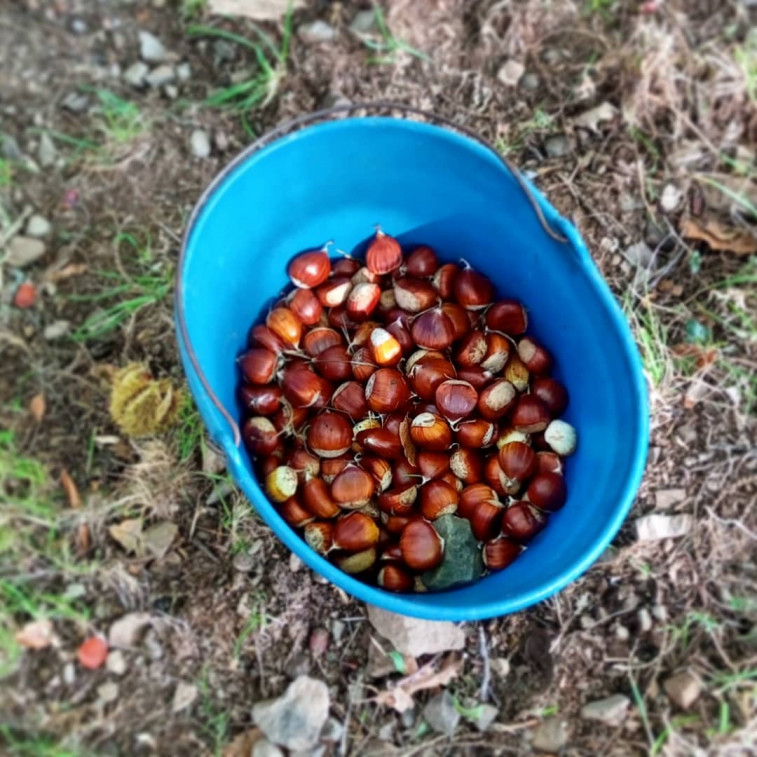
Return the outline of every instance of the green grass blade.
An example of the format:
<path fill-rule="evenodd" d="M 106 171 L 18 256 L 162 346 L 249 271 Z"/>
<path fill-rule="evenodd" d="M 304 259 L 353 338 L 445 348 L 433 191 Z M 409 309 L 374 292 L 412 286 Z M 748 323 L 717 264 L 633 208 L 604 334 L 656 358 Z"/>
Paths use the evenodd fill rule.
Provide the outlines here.
<path fill-rule="evenodd" d="M 187 33 L 194 36 L 208 36 L 215 37 L 227 40 L 249 49 L 255 50 L 258 46 L 253 42 L 243 36 L 214 27 L 201 25 L 193 25 L 187 28 Z"/>

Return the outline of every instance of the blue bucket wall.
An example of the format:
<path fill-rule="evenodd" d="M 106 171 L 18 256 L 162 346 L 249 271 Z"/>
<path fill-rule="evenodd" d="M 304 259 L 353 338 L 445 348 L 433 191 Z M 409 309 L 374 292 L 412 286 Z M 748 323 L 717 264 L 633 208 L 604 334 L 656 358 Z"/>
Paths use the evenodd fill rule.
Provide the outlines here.
<path fill-rule="evenodd" d="M 565 418 L 579 429 L 579 450 L 567 463 L 568 502 L 512 566 L 463 589 L 434 594 L 393 595 L 345 575 L 309 549 L 281 519 L 261 491 L 245 451 L 234 446 L 232 433 L 204 389 L 180 344 L 191 389 L 210 432 L 227 454 L 232 475 L 261 515 L 284 542 L 318 572 L 359 598 L 390 610 L 433 619 L 465 620 L 496 616 L 522 609 L 551 595 L 586 570 L 610 542 L 630 508 L 643 473 L 648 439 L 648 407 L 641 365 L 627 324 L 576 232 L 537 192 L 538 200 L 550 224 L 570 238 L 567 245 L 547 236 L 521 188 L 496 155 L 479 143 L 451 131 L 422 123 L 390 118 L 358 118 L 325 123 L 301 130 L 241 159 L 211 189 L 188 234 L 181 277 L 188 335 L 209 383 L 227 409 L 237 418 L 235 356 L 245 349 L 247 332 L 274 294 L 287 285 L 286 263 L 295 253 L 333 240 L 337 249 L 361 250 L 377 224 L 405 244 L 428 243 L 446 260 L 465 259 L 492 278 L 499 295 L 520 297 L 530 312 L 530 331 L 553 352 L 557 364 L 555 375 L 569 387 L 570 405 Z"/>

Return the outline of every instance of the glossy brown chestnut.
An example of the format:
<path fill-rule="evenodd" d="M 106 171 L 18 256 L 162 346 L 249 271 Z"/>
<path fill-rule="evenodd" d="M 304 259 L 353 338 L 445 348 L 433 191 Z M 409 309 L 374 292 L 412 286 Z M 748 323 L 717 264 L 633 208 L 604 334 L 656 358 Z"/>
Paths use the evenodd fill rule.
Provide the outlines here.
<path fill-rule="evenodd" d="M 408 313 L 419 313 L 433 306 L 438 301 L 438 294 L 432 284 L 424 280 L 407 277 L 402 277 L 395 282 L 393 290 L 397 306 Z"/>
<path fill-rule="evenodd" d="M 461 446 L 473 449 L 481 449 L 489 446 L 494 443 L 497 427 L 493 422 L 482 419 L 474 419 L 461 422 L 457 427 L 455 438 Z"/>
<path fill-rule="evenodd" d="M 499 462 L 499 458 L 497 453 L 492 453 L 486 459 L 484 465 L 484 478 L 487 482 L 498 494 L 503 496 L 508 493 L 507 488 L 509 487 L 510 481 L 504 473 Z"/>
<path fill-rule="evenodd" d="M 370 473 L 354 465 L 347 465 L 334 479 L 331 484 L 331 496 L 340 507 L 353 510 L 365 506 L 372 498 L 376 489 L 376 481 Z"/>
<path fill-rule="evenodd" d="M 313 515 L 301 505 L 297 497 L 292 496 L 281 503 L 278 509 L 280 514 L 289 525 L 295 528 L 303 527 L 315 519 Z"/>
<path fill-rule="evenodd" d="M 354 354 L 351 361 L 352 373 L 355 380 L 361 383 L 365 383 L 376 370 L 378 366 L 374 362 L 369 348 L 365 347 L 360 347 Z"/>
<path fill-rule="evenodd" d="M 340 333 L 333 328 L 328 327 L 318 326 L 307 331 L 304 335 L 302 341 L 302 348 L 309 357 L 314 358 L 318 356 L 328 348 L 343 344 L 343 339 Z"/>
<path fill-rule="evenodd" d="M 516 441 L 505 444 L 499 451 L 499 461 L 501 469 L 508 478 L 517 480 L 522 482 L 527 480 L 537 471 L 536 454 L 531 447 L 522 442 Z"/>
<path fill-rule="evenodd" d="M 472 368 L 479 365 L 483 360 L 488 350 L 486 335 L 481 331 L 475 330 L 469 332 L 462 341 L 456 351 L 455 356 L 455 361 L 458 366 L 465 368 Z"/>
<path fill-rule="evenodd" d="M 377 576 L 377 582 L 380 587 L 392 592 L 409 592 L 413 587 L 414 582 L 410 573 L 399 565 L 391 564 L 382 566 Z"/>
<path fill-rule="evenodd" d="M 450 459 L 450 469 L 455 476 L 468 486 L 481 480 L 483 475 L 483 461 L 480 451 L 468 448 L 460 447 L 451 454 Z"/>
<path fill-rule="evenodd" d="M 435 273 L 438 267 L 438 263 L 436 255 L 431 247 L 427 246 L 420 246 L 413 250 L 408 256 L 406 260 L 405 268 L 409 276 L 420 278 L 430 277 Z"/>
<path fill-rule="evenodd" d="M 342 455 L 337 457 L 324 459 L 321 460 L 321 466 L 320 475 L 326 483 L 330 484 L 341 471 L 354 461 L 350 455 Z"/>
<path fill-rule="evenodd" d="M 353 286 L 349 277 L 343 276 L 335 276 L 318 286 L 315 290 L 316 295 L 323 307 L 333 308 L 344 304 Z"/>
<path fill-rule="evenodd" d="M 256 415 L 269 416 L 275 414 L 281 407 L 282 392 L 280 388 L 274 384 L 262 385 L 251 385 L 244 383 L 239 385 L 237 394 L 245 412 Z"/>
<path fill-rule="evenodd" d="M 352 512 L 336 520 L 333 529 L 333 543 L 336 548 L 343 549 L 350 552 L 358 552 L 369 548 L 377 544 L 379 537 L 379 529 L 372 517 L 360 512 Z"/>
<path fill-rule="evenodd" d="M 489 330 L 502 332 L 511 336 L 520 336 L 527 330 L 528 322 L 527 314 L 525 309 L 520 302 L 510 299 L 506 299 L 494 303 L 487 311 L 485 317 L 485 322 Z"/>
<path fill-rule="evenodd" d="M 563 384 L 552 378 L 540 376 L 535 378 L 532 384 L 531 393 L 543 402 L 549 411 L 552 417 L 556 417 L 562 414 L 568 406 L 568 394 Z"/>
<path fill-rule="evenodd" d="M 525 542 L 532 538 L 543 529 L 547 521 L 547 515 L 526 501 L 518 501 L 511 504 L 504 513 L 502 524 L 502 533 L 521 542 Z"/>
<path fill-rule="evenodd" d="M 563 465 L 562 460 L 556 453 L 549 451 L 540 451 L 536 453 L 537 473 L 546 473 L 544 472 L 562 474 L 563 472 Z"/>
<path fill-rule="evenodd" d="M 357 435 L 356 440 L 359 445 L 367 451 L 380 457 L 393 460 L 400 459 L 403 455 L 403 447 L 401 442 L 399 436 L 384 428 L 376 428 L 360 431 Z"/>
<path fill-rule="evenodd" d="M 410 333 L 416 345 L 423 348 L 435 350 L 443 350 L 451 346 L 455 335 L 455 329 L 451 319 L 442 311 L 441 307 L 434 307 L 418 315 L 412 322 Z"/>
<path fill-rule="evenodd" d="M 367 249 L 366 256 L 366 264 L 369 270 L 379 275 L 387 274 L 398 269 L 402 263 L 403 257 L 401 248 L 397 240 L 379 230 Z"/>
<path fill-rule="evenodd" d="M 291 452 L 287 459 L 287 464 L 297 472 L 301 483 L 319 475 L 321 462 L 319 458 L 309 452 L 303 447 L 298 447 Z"/>
<path fill-rule="evenodd" d="M 324 555 L 328 553 L 332 547 L 333 543 L 333 524 L 329 521 L 313 521 L 305 525 L 303 535 L 305 542 L 319 554 Z"/>
<path fill-rule="evenodd" d="M 331 399 L 331 404 L 335 409 L 345 413 L 354 421 L 362 418 L 368 413 L 368 407 L 365 400 L 364 389 L 362 385 L 356 381 L 348 381 L 341 384 L 333 393 Z"/>
<path fill-rule="evenodd" d="M 325 407 L 332 395 L 332 386 L 327 380 L 307 369 L 299 368 L 294 365 L 286 365 L 282 374 L 281 387 L 284 395 L 294 408 L 319 409 Z"/>
<path fill-rule="evenodd" d="M 467 266 L 455 277 L 453 288 L 455 299 L 458 304 L 469 310 L 478 310 L 488 305 L 491 301 L 493 294 L 493 287 L 490 281 L 482 274 Z"/>
<path fill-rule="evenodd" d="M 521 360 L 526 366 L 530 372 L 538 374 L 544 374 L 548 373 L 552 365 L 552 358 L 545 348 L 540 345 L 533 338 L 525 337 L 518 342 L 518 354 Z"/>
<path fill-rule="evenodd" d="M 266 324 L 271 331 L 288 346 L 294 347 L 298 346 L 302 332 L 302 323 L 292 310 L 286 307 L 275 307 L 268 315 L 266 319 Z"/>
<path fill-rule="evenodd" d="M 332 273 L 336 276 L 342 276 L 351 277 L 362 267 L 360 262 L 354 258 L 348 257 L 343 257 L 332 262 Z"/>
<path fill-rule="evenodd" d="M 435 391 L 435 403 L 440 413 L 450 421 L 458 421 L 470 415 L 475 410 L 478 400 L 478 393 L 470 383 L 454 379 L 442 382 Z"/>
<path fill-rule="evenodd" d="M 512 563 L 519 556 L 522 551 L 522 547 L 516 542 L 503 536 L 500 536 L 486 542 L 482 548 L 482 556 L 484 564 L 489 570 L 495 571 L 503 569 Z"/>
<path fill-rule="evenodd" d="M 484 483 L 478 482 L 465 487 L 460 494 L 458 506 L 457 515 L 468 519 L 472 519 L 474 511 L 481 502 L 499 502 L 497 494 L 493 488 Z"/>
<path fill-rule="evenodd" d="M 489 384 L 493 378 L 492 374 L 478 366 L 471 368 L 460 368 L 457 373 L 458 378 L 469 383 L 479 392 Z"/>
<path fill-rule="evenodd" d="M 280 438 L 276 429 L 270 419 L 262 416 L 257 416 L 246 419 L 241 430 L 243 440 L 247 449 L 252 455 L 259 456 L 266 456 L 271 455 L 280 443 Z"/>
<path fill-rule="evenodd" d="M 479 503 L 476 507 L 470 520 L 473 533 L 476 538 L 480 541 L 486 541 L 495 538 L 500 531 L 501 523 L 505 508 L 500 502 L 489 501 Z"/>
<path fill-rule="evenodd" d="M 245 378 L 250 384 L 263 385 L 271 383 L 275 377 L 279 359 L 277 355 L 267 349 L 259 348 L 254 348 L 249 350 L 238 358 L 237 362 Z"/>
<path fill-rule="evenodd" d="M 425 480 L 432 480 L 441 476 L 445 473 L 450 470 L 450 456 L 445 452 L 437 452 L 425 450 L 421 450 L 417 456 L 417 467 Z"/>
<path fill-rule="evenodd" d="M 443 300 L 447 301 L 453 297 L 454 285 L 456 279 L 461 270 L 459 266 L 453 263 L 447 263 L 438 268 L 432 279 L 433 285 Z"/>
<path fill-rule="evenodd" d="M 365 396 L 371 410 L 378 413 L 389 413 L 404 407 L 410 398 L 410 389 L 402 373 L 394 368 L 379 368 L 369 378 L 366 384 Z"/>
<path fill-rule="evenodd" d="M 506 363 L 510 353 L 511 345 L 508 339 L 500 333 L 495 332 L 491 332 L 486 335 L 486 343 L 487 347 L 485 356 L 478 366 L 493 374 L 496 374 L 502 371 Z"/>
<path fill-rule="evenodd" d="M 438 386 L 445 381 L 456 378 L 456 372 L 452 363 L 443 358 L 430 358 L 424 357 L 413 364 L 408 370 L 410 386 L 417 396 L 424 400 L 433 400 Z"/>
<path fill-rule="evenodd" d="M 421 571 L 432 569 L 441 563 L 443 556 L 443 547 L 441 539 L 431 524 L 424 520 L 413 520 L 405 526 L 400 537 L 400 547 L 403 560 L 412 570 Z"/>
<path fill-rule="evenodd" d="M 419 484 L 423 477 L 418 467 L 411 464 L 402 456 L 393 464 L 393 484 L 398 487 L 402 487 L 412 484 Z"/>
<path fill-rule="evenodd" d="M 421 413 L 412 420 L 410 431 L 412 441 L 420 448 L 432 451 L 442 451 L 448 449 L 452 441 L 452 431 L 446 420 L 440 416 L 429 413 Z"/>
<path fill-rule="evenodd" d="M 511 416 L 511 422 L 512 426 L 515 430 L 531 434 L 542 431 L 546 428 L 550 420 L 550 414 L 543 402 L 533 395 L 521 395 L 517 400 Z"/>
<path fill-rule="evenodd" d="M 434 520 L 445 515 L 454 513 L 458 508 L 459 495 L 456 488 L 441 480 L 433 480 L 423 485 L 420 490 L 421 502 L 420 508 L 423 516 L 429 520 Z"/>
<path fill-rule="evenodd" d="M 392 472 L 391 465 L 385 459 L 369 455 L 364 455 L 360 462 L 362 467 L 373 475 L 375 481 L 379 492 L 386 491 L 392 484 Z"/>
<path fill-rule="evenodd" d="M 400 321 L 396 321 L 387 325 L 386 329 L 398 343 L 403 354 L 409 354 L 415 347 L 410 331 Z"/>
<path fill-rule="evenodd" d="M 381 294 L 381 289 L 376 283 L 358 283 L 350 292 L 346 301 L 346 310 L 349 317 L 355 321 L 362 321 L 366 319 L 371 315 L 378 305 Z"/>
<path fill-rule="evenodd" d="M 252 347 L 261 347 L 277 355 L 286 349 L 286 345 L 268 327 L 263 324 L 258 324 L 252 328 L 249 337 L 249 345 Z"/>
<path fill-rule="evenodd" d="M 305 481 L 302 485 L 302 503 L 308 511 L 318 518 L 325 519 L 336 517 L 341 512 L 341 508 L 333 498 L 331 494 L 330 485 L 322 478 L 314 477 Z"/>
<path fill-rule="evenodd" d="M 387 514 L 395 516 L 406 516 L 412 512 L 418 495 L 418 487 L 413 484 L 402 487 L 388 490 L 382 493 L 378 496 L 378 504 L 380 509 Z"/>
<path fill-rule="evenodd" d="M 323 306 L 313 292 L 308 289 L 297 289 L 289 299 L 288 303 L 289 307 L 304 326 L 311 326 L 318 323 L 323 313 Z"/>
<path fill-rule="evenodd" d="M 325 412 L 313 419 L 307 431 L 306 437 L 309 449 L 315 454 L 322 458 L 334 458 L 342 455 L 349 450 L 352 442 L 352 426 L 344 415 L 333 412 Z"/>
<path fill-rule="evenodd" d="M 325 281 L 331 272 L 331 263 L 326 250 L 313 250 L 299 254 L 290 261 L 287 272 L 293 284 L 298 288 L 309 289 L 317 286 Z"/>
<path fill-rule="evenodd" d="M 441 308 L 444 314 L 452 321 L 454 329 L 454 341 L 458 341 L 470 332 L 471 328 L 471 322 L 469 316 L 469 311 L 467 311 L 456 303 L 448 302 L 442 304 Z"/>
<path fill-rule="evenodd" d="M 567 493 L 563 476 L 556 473 L 541 473 L 534 477 L 531 481 L 527 489 L 526 496 L 531 503 L 543 510 L 551 511 L 555 511 L 559 509 L 565 504 Z"/>
<path fill-rule="evenodd" d="M 418 513 L 413 513 L 406 516 L 394 516 L 386 515 L 382 516 L 384 527 L 391 535 L 396 536 L 400 535 L 408 524 L 414 521 L 422 520 L 422 516 Z"/>
<path fill-rule="evenodd" d="M 504 416 L 516 402 L 517 392 L 514 386 L 503 377 L 502 379 L 497 379 L 487 386 L 480 392 L 477 406 L 480 414 L 486 419 L 491 420 L 495 420 Z"/>

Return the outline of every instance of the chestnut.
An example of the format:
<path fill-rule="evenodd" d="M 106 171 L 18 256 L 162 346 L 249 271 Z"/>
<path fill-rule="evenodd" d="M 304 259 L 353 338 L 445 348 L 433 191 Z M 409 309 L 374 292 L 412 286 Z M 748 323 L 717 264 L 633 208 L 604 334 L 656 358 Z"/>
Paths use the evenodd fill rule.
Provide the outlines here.
<path fill-rule="evenodd" d="M 379 492 L 385 491 L 392 485 L 392 471 L 391 466 L 384 458 L 365 455 L 360 461 L 362 467 L 373 475 L 378 487 Z"/>
<path fill-rule="evenodd" d="M 452 432 L 448 423 L 440 416 L 425 411 L 416 416 L 411 423 L 410 430 L 412 440 L 417 446 L 430 451 L 440 451 L 448 449 L 452 441 Z"/>
<path fill-rule="evenodd" d="M 563 476 L 556 473 L 540 473 L 531 480 L 526 492 L 526 499 L 542 510 L 553 511 L 560 509 L 566 502 L 567 493 Z"/>
<path fill-rule="evenodd" d="M 305 525 L 303 533 L 303 537 L 306 542 L 313 550 L 322 555 L 326 554 L 331 550 L 333 543 L 333 524 L 329 521 L 313 521 Z"/>
<path fill-rule="evenodd" d="M 525 481 L 536 472 L 536 455 L 532 448 L 522 442 L 514 441 L 506 444 L 499 449 L 499 461 L 501 469 L 508 478 L 520 481 Z"/>
<path fill-rule="evenodd" d="M 409 514 L 413 509 L 418 493 L 418 486 L 411 484 L 406 486 L 389 490 L 378 495 L 378 505 L 381 510 L 389 515 L 402 516 Z"/>
<path fill-rule="evenodd" d="M 411 336 L 417 346 L 434 350 L 444 350 L 452 344 L 455 336 L 455 329 L 452 321 L 443 311 L 440 307 L 434 307 L 418 315 L 411 324 Z"/>
<path fill-rule="evenodd" d="M 511 421 L 512 425 L 515 430 L 531 434 L 542 431 L 546 428 L 550 421 L 550 417 L 549 412 L 542 401 L 532 395 L 521 395 L 517 400 L 511 416 Z"/>
<path fill-rule="evenodd" d="M 500 536 L 486 542 L 483 546 L 482 551 L 482 556 L 484 564 L 488 569 L 494 571 L 503 569 L 512 563 L 519 556 L 523 549 L 518 543 L 504 536 Z"/>
<path fill-rule="evenodd" d="M 418 278 L 423 278 L 432 276 L 436 271 L 438 267 L 438 263 L 436 255 L 431 247 L 425 245 L 416 248 L 408 255 L 405 265 L 405 269 L 410 276 Z"/>
<path fill-rule="evenodd" d="M 476 506 L 470 519 L 472 530 L 474 535 L 478 540 L 483 541 L 494 539 L 500 530 L 503 514 L 505 509 L 501 502 L 489 500 L 481 502 Z"/>
<path fill-rule="evenodd" d="M 317 286 L 325 281 L 331 272 L 331 263 L 326 250 L 313 250 L 299 254 L 289 263 L 287 271 L 290 278 L 295 287 L 309 289 Z"/>
<path fill-rule="evenodd" d="M 377 582 L 380 587 L 389 591 L 400 592 L 409 592 L 413 587 L 413 579 L 410 573 L 399 565 L 390 564 L 382 567 L 377 576 Z"/>
<path fill-rule="evenodd" d="M 471 520 L 476 507 L 482 502 L 497 502 L 499 501 L 495 490 L 486 484 L 478 482 L 465 487 L 460 494 L 458 506 L 457 515 Z"/>
<path fill-rule="evenodd" d="M 341 345 L 343 344 L 343 339 L 339 332 L 330 327 L 318 326 L 307 331 L 303 337 L 302 342 L 302 347 L 304 351 L 309 357 L 314 358 L 330 347 Z"/>
<path fill-rule="evenodd" d="M 563 384 L 554 379 L 549 377 L 539 376 L 534 379 L 531 389 L 531 393 L 543 402 L 553 417 L 558 416 L 564 412 L 568 404 L 568 394 Z"/>
<path fill-rule="evenodd" d="M 478 398 L 478 393 L 470 383 L 455 379 L 442 382 L 437 388 L 435 394 L 436 405 L 442 415 L 450 421 L 458 421 L 470 415 L 477 406 Z"/>
<path fill-rule="evenodd" d="M 392 412 L 404 406 L 410 398 L 410 390 L 403 374 L 392 368 L 379 368 L 368 379 L 365 390 L 365 396 L 369 406 L 374 412 L 383 413 Z"/>
<path fill-rule="evenodd" d="M 313 419 L 307 431 L 306 437 L 309 448 L 315 454 L 322 458 L 333 458 L 338 457 L 348 451 L 352 442 L 352 428 L 346 417 L 338 413 L 330 412 L 325 412 Z"/>
<path fill-rule="evenodd" d="M 436 452 L 427 450 L 423 450 L 417 454 L 416 464 L 419 470 L 424 479 L 428 480 L 432 480 L 441 476 L 445 473 L 450 470 L 450 456 L 445 452 Z"/>
<path fill-rule="evenodd" d="M 502 332 L 511 336 L 520 336 L 527 330 L 528 320 L 526 311 L 522 304 L 516 300 L 508 299 L 496 302 L 486 311 L 485 318 L 486 324 L 489 330 Z"/>
<path fill-rule="evenodd" d="M 332 497 L 329 485 L 323 478 L 314 477 L 305 481 L 302 487 L 302 500 L 305 508 L 316 517 L 325 519 L 332 518 L 338 515 L 341 511 L 340 507 Z"/>
<path fill-rule="evenodd" d="M 483 473 L 483 462 L 480 453 L 469 448 L 461 447 L 450 455 L 450 468 L 454 475 L 468 486 L 481 480 Z"/>
<path fill-rule="evenodd" d="M 440 517 L 456 512 L 458 506 L 459 496 L 455 487 L 442 480 L 433 480 L 422 486 L 420 491 L 421 499 L 421 512 L 424 517 L 429 520 L 435 520 Z"/>
<path fill-rule="evenodd" d="M 275 414 L 281 406 L 282 392 L 280 388 L 274 384 L 262 385 L 250 385 L 242 382 L 238 389 L 238 397 L 245 411 L 250 412 L 256 415 L 267 416 Z"/>
<path fill-rule="evenodd" d="M 346 311 L 349 317 L 355 321 L 365 320 L 371 315 L 380 302 L 381 290 L 377 284 L 365 282 L 366 283 L 359 283 L 353 287 L 348 296 L 346 302 Z"/>
<path fill-rule="evenodd" d="M 297 472 L 291 468 L 287 466 L 280 465 L 267 475 L 265 481 L 265 488 L 269 498 L 275 502 L 281 503 L 294 496 L 297 490 L 298 484 L 298 479 Z"/>
<path fill-rule="evenodd" d="M 502 378 L 496 380 L 487 386 L 480 392 L 477 406 L 480 414 L 487 420 L 495 420 L 501 418 L 508 412 L 515 402 L 517 397 L 517 392 L 514 386 L 507 379 Z"/>
<path fill-rule="evenodd" d="M 447 263 L 438 268 L 432 279 L 432 283 L 442 299 L 446 301 L 450 300 L 453 295 L 454 285 L 455 281 L 461 270 L 459 266 L 453 263 Z"/>
<path fill-rule="evenodd" d="M 394 284 L 394 294 L 397 306 L 403 310 L 412 313 L 419 313 L 431 307 L 437 302 L 438 294 L 432 284 L 424 280 L 408 277 L 404 277 L 397 280 Z"/>
<path fill-rule="evenodd" d="M 385 366 L 395 365 L 401 359 L 403 352 L 402 347 L 394 335 L 384 328 L 378 327 L 373 329 L 370 336 L 370 347 L 373 358 L 378 365 Z"/>
<path fill-rule="evenodd" d="M 362 347 L 353 354 L 351 362 L 353 376 L 355 380 L 361 383 L 365 383 L 377 369 L 377 365 L 373 360 L 370 349 L 366 347 Z"/>
<path fill-rule="evenodd" d="M 405 526 L 400 537 L 400 547 L 403 560 L 412 570 L 421 571 L 429 570 L 439 565 L 442 561 L 444 552 L 441 538 L 431 524 L 424 520 L 413 520 Z"/>
<path fill-rule="evenodd" d="M 285 521 L 294 528 L 299 528 L 305 526 L 315 519 L 313 515 L 305 509 L 296 497 L 292 496 L 281 503 L 279 507 L 279 512 Z"/>
<path fill-rule="evenodd" d="M 529 540 L 543 529 L 547 521 L 547 515 L 526 501 L 518 501 L 511 504 L 504 513 L 502 521 L 502 534 L 522 542 Z"/>
<path fill-rule="evenodd" d="M 398 459 L 403 456 L 404 451 L 399 436 L 384 428 L 376 428 L 374 429 L 367 429 L 359 432 L 356 437 L 357 443 L 366 450 L 381 457 L 389 459 Z"/>
<path fill-rule="evenodd" d="M 467 266 L 454 279 L 453 289 L 456 302 L 464 308 L 470 310 L 476 310 L 486 307 L 491 301 L 493 294 L 493 287 L 490 281 L 482 274 Z"/>
<path fill-rule="evenodd" d="M 309 289 L 297 289 L 288 300 L 288 305 L 291 310 L 297 317 L 304 326 L 311 326 L 319 322 L 323 312 L 323 306 L 314 293 Z"/>
<path fill-rule="evenodd" d="M 262 416 L 258 416 L 247 419 L 244 423 L 241 430 L 243 440 L 248 451 L 255 456 L 267 456 L 272 454 L 279 444 L 280 440 L 276 429 L 270 419 Z"/>
<path fill-rule="evenodd" d="M 334 479 L 331 484 L 331 496 L 340 507 L 347 509 L 358 509 L 368 504 L 375 493 L 376 483 L 372 475 L 368 472 L 354 465 L 347 465 Z"/>
<path fill-rule="evenodd" d="M 472 420 L 464 421 L 458 425 L 456 433 L 456 440 L 461 446 L 476 449 L 484 448 L 491 445 L 494 441 L 495 435 L 497 428 L 495 424 L 490 421 L 482 419 L 474 419 Z"/>
<path fill-rule="evenodd" d="M 357 574 L 362 573 L 368 570 L 376 563 L 377 553 L 375 547 L 371 547 L 362 551 L 349 554 L 343 554 L 334 558 L 335 564 L 344 572 L 350 574 Z"/>
<path fill-rule="evenodd" d="M 540 345 L 533 339 L 529 337 L 524 337 L 519 341 L 517 350 L 520 358 L 530 372 L 538 374 L 545 374 L 549 372 L 552 364 L 552 358 L 545 348 Z"/>
<path fill-rule="evenodd" d="M 275 377 L 279 359 L 277 355 L 267 349 L 259 348 L 252 348 L 239 357 L 237 361 L 244 376 L 247 381 L 252 384 L 261 385 L 269 384 Z"/>
<path fill-rule="evenodd" d="M 387 274 L 396 270 L 401 266 L 403 259 L 401 247 L 396 239 L 378 230 L 374 238 L 367 249 L 366 256 L 366 265 L 369 270 L 379 275 Z"/>
<path fill-rule="evenodd" d="M 302 331 L 302 323 L 292 310 L 286 307 L 275 307 L 268 315 L 266 319 L 266 326 L 287 345 L 293 347 L 298 347 Z"/>
<path fill-rule="evenodd" d="M 361 512 L 351 512 L 335 521 L 333 528 L 333 544 L 335 548 L 341 549 L 351 552 L 357 552 L 365 550 L 377 544 L 379 537 L 379 528 L 373 518 Z"/>

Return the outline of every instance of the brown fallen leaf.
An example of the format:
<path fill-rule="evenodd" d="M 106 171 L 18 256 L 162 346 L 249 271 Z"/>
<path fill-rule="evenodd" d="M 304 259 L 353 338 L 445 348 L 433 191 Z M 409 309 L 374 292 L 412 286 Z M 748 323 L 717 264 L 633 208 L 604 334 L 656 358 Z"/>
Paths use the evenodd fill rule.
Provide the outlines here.
<path fill-rule="evenodd" d="M 705 241 L 713 251 L 728 251 L 738 255 L 749 255 L 757 253 L 757 238 L 747 230 L 727 226 L 713 219 L 699 221 L 692 218 L 687 218 L 682 221 L 680 232 L 684 238 Z"/>
<path fill-rule="evenodd" d="M 86 264 L 68 264 L 62 268 L 45 274 L 43 278 L 47 281 L 56 282 L 62 281 L 82 274 L 88 271 L 88 267 Z"/>
<path fill-rule="evenodd" d="M 240 733 L 223 749 L 223 757 L 249 757 L 252 753 L 255 743 L 263 737 L 262 731 L 258 728 L 254 728 Z"/>
<path fill-rule="evenodd" d="M 413 694 L 423 690 L 446 686 L 459 675 L 462 665 L 462 659 L 450 659 L 440 670 L 436 671 L 433 662 L 421 667 L 417 672 L 398 681 L 395 687 L 379 693 L 374 699 L 377 703 L 391 707 L 400 713 L 414 707 Z"/>
<path fill-rule="evenodd" d="M 46 412 L 46 399 L 44 394 L 40 392 L 32 397 L 29 406 L 30 411 L 36 423 L 40 423 L 44 417 Z"/>
<path fill-rule="evenodd" d="M 147 529 L 142 535 L 142 542 L 145 549 L 155 558 L 160 559 L 166 555 L 178 531 L 178 527 L 175 524 L 165 521 L 154 525 Z"/>
<path fill-rule="evenodd" d="M 53 626 L 50 620 L 46 619 L 42 619 L 27 623 L 15 636 L 16 642 L 28 649 L 39 650 L 49 647 L 55 638 Z"/>
<path fill-rule="evenodd" d="M 64 468 L 61 472 L 61 484 L 64 490 L 69 506 L 73 509 L 80 509 L 82 506 L 81 496 L 75 483 L 66 469 Z"/>
<path fill-rule="evenodd" d="M 134 553 L 139 557 L 144 556 L 143 528 L 141 519 L 127 519 L 118 524 L 109 527 L 109 532 L 112 538 L 116 541 L 126 550 Z"/>
<path fill-rule="evenodd" d="M 694 357 L 697 370 L 703 370 L 711 366 L 716 362 L 718 355 L 718 350 L 713 348 L 706 348 L 700 345 L 682 343 L 673 346 L 671 349 L 674 354 L 680 357 Z"/>
<path fill-rule="evenodd" d="M 257 20 L 277 20 L 285 15 L 290 5 L 290 0 L 209 0 L 209 11 L 213 14 L 237 16 L 242 16 Z M 303 6 L 302 0 L 296 0 L 292 4 L 293 10 Z"/>

